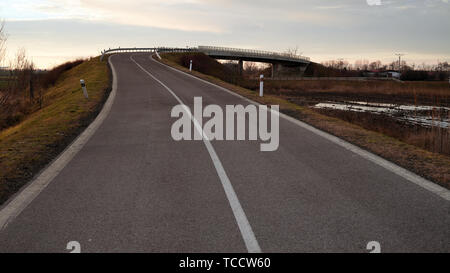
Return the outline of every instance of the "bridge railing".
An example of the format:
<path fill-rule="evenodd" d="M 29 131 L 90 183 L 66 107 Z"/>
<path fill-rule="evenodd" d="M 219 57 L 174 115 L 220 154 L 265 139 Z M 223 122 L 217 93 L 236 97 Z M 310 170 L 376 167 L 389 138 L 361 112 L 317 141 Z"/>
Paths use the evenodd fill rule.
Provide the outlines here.
<path fill-rule="evenodd" d="M 247 49 L 233 48 L 226 47 L 208 46 L 198 46 L 198 50 L 205 53 L 219 54 L 221 53 L 224 55 L 245 55 L 249 56 L 256 57 L 271 59 L 280 59 L 294 61 L 302 61 L 309 62 L 310 58 L 304 56 L 285 53 L 281 53 L 268 51 L 258 50 Z"/>
<path fill-rule="evenodd" d="M 189 52 L 196 51 L 196 48 L 183 48 L 165 47 L 161 47 L 141 48 L 136 48 L 138 47 L 130 48 L 122 48 L 118 47 L 120 48 L 115 48 L 111 49 L 111 48 L 102 51 L 102 55 L 100 58 L 101 62 L 102 61 L 105 55 L 108 54 L 120 53 L 135 52 L 156 52 L 154 51 L 163 52 Z"/>
<path fill-rule="evenodd" d="M 162 47 L 140 48 L 135 47 L 133 48 L 116 48 L 104 50 L 102 52 L 101 60 L 103 60 L 105 54 L 109 54 L 131 52 L 156 52 L 154 51 L 163 52 L 192 52 L 197 51 L 202 52 L 206 54 L 220 54 L 234 56 L 246 56 L 259 58 L 281 60 L 285 61 L 308 62 L 309 64 L 310 58 L 303 56 L 284 53 L 280 53 L 260 50 L 245 49 L 224 47 L 210 46 L 200 46 L 196 47 L 179 48 L 173 47 Z"/>

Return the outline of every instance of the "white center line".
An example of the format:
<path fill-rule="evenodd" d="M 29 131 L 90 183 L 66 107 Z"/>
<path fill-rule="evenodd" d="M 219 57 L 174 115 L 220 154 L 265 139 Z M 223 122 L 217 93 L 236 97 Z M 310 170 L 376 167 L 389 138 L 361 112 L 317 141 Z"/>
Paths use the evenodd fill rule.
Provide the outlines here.
<path fill-rule="evenodd" d="M 261 249 L 257 241 L 249 222 L 236 194 L 219 158 L 212 145 L 196 119 L 192 115 L 190 110 L 174 92 L 167 86 L 144 68 L 130 56 L 130 58 L 137 66 L 165 88 L 183 107 L 188 116 L 191 118 L 197 131 L 204 136 L 203 141 L 208 151 L 217 172 L 230 205 L 246 246 L 249 253 L 262 253 Z"/>

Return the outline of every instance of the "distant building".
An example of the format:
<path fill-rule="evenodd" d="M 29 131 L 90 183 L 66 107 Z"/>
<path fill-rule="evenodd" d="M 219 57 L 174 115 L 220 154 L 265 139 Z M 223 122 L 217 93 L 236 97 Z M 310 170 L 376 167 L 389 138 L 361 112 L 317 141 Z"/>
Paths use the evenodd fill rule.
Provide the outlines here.
<path fill-rule="evenodd" d="M 382 71 L 376 70 L 372 70 L 374 71 L 368 71 L 363 73 L 363 76 L 366 77 L 370 77 L 387 78 L 391 78 L 400 79 L 401 75 L 401 73 L 393 70 Z"/>
<path fill-rule="evenodd" d="M 387 77 L 389 78 L 393 78 L 400 79 L 401 75 L 401 73 L 396 71 L 386 71 Z"/>

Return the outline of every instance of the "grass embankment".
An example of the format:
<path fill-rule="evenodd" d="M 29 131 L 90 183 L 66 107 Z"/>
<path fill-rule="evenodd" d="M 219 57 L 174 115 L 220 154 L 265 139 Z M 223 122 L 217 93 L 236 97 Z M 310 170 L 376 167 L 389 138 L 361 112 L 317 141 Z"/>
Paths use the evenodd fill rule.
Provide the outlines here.
<path fill-rule="evenodd" d="M 199 72 L 212 76 L 226 82 L 242 85 L 244 79 L 237 74 L 237 71 L 234 71 L 228 67 L 225 66 L 213 59 L 202 53 L 192 52 L 194 53 L 177 53 L 163 54 L 165 59 L 174 64 L 178 64 L 185 68 L 189 67 L 190 61 L 192 59 L 192 69 Z"/>
<path fill-rule="evenodd" d="M 110 75 L 107 62 L 100 62 L 98 58 L 93 58 L 82 63 L 67 71 L 63 72 L 55 82 L 54 86 L 48 88 L 45 92 L 42 109 L 35 111 L 23 119 L 19 124 L 0 131 L 0 205 L 11 195 L 16 192 L 43 167 L 47 164 L 67 146 L 96 116 L 110 91 Z M 79 79 L 85 79 L 89 95 L 89 99 L 84 98 L 80 85 Z"/>
<path fill-rule="evenodd" d="M 445 155 L 431 152 L 414 145 L 408 144 L 400 140 L 375 131 L 365 129 L 355 124 L 333 117 L 321 114 L 306 106 L 302 106 L 289 100 L 287 96 L 283 96 L 274 92 L 268 92 L 261 98 L 258 93 L 252 90 L 231 84 L 223 80 L 224 76 L 221 77 L 208 75 L 195 71 L 189 72 L 188 68 L 182 65 L 182 53 L 168 53 L 160 55 L 163 57 L 162 62 L 198 77 L 219 85 L 260 103 L 269 105 L 274 104 L 280 106 L 280 111 L 332 134 L 370 151 L 416 173 L 433 181 L 447 188 L 450 188 L 450 157 Z M 313 84 L 317 85 L 324 84 L 323 91 L 330 83 L 313 83 L 305 82 L 305 85 Z M 389 92 L 377 87 L 371 90 L 382 92 Z M 345 86 L 354 84 L 351 82 L 349 83 L 341 83 Z M 441 91 L 437 91 L 435 95 L 442 95 Z M 430 96 L 427 92 L 425 96 Z M 342 93 L 346 92 L 343 88 Z M 399 94 L 393 94 L 394 97 Z M 354 90 L 358 89 L 350 87 Z"/>

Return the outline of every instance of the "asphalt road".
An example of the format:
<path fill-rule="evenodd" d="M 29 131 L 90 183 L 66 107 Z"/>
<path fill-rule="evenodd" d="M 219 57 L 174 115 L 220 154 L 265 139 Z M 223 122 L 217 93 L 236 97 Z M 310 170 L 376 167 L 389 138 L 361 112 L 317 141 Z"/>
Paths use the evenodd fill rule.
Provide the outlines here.
<path fill-rule="evenodd" d="M 69 241 L 79 241 L 82 252 L 248 252 L 248 243 L 256 243 L 262 252 L 368 252 L 365 247 L 370 240 L 380 242 L 382 252 L 450 252 L 450 202 L 359 155 L 285 119 L 280 119 L 280 146 L 275 152 L 260 152 L 260 141 L 211 141 L 212 146 L 234 191 L 236 199 L 230 200 L 223 178 L 203 141 L 174 141 L 171 136 L 171 126 L 176 119 L 170 117 L 171 108 L 179 103 L 167 89 L 171 90 L 187 105 L 192 108 L 195 95 L 203 98 L 203 104 L 232 105 L 239 104 L 248 105 L 247 101 L 200 81 L 177 72 L 151 60 L 148 54 L 133 54 L 134 62 L 127 53 L 111 57 L 117 73 L 117 93 L 109 115 L 81 150 L 36 198 L 0 232 L 0 252 L 68 252 L 65 247 Z"/>

